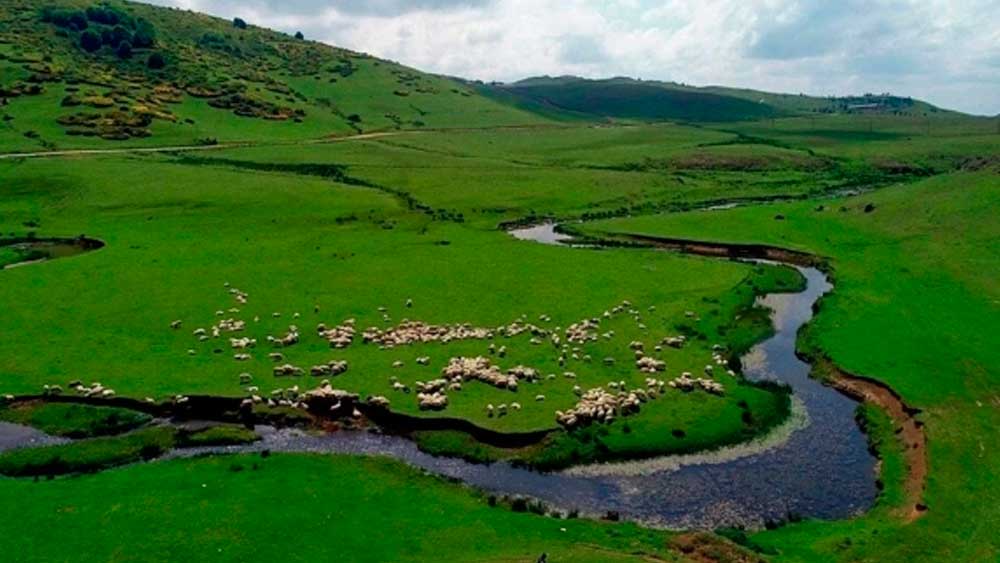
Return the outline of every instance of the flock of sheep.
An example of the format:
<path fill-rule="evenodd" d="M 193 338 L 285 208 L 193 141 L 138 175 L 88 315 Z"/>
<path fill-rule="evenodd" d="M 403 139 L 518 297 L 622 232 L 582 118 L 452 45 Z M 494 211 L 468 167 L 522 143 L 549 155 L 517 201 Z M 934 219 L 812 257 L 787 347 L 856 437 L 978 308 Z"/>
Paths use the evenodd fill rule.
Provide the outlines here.
<path fill-rule="evenodd" d="M 566 327 L 545 328 L 529 322 L 523 317 L 511 323 L 493 328 L 477 327 L 470 324 L 435 325 L 406 319 L 389 328 L 369 327 L 361 333 L 362 342 L 386 350 L 407 345 L 475 340 L 485 341 L 530 334 L 530 344 L 540 346 L 548 342 L 555 351 L 558 364 L 563 366 L 572 361 L 589 363 L 593 360 L 581 347 L 602 340 L 609 341 L 615 337 L 615 330 L 601 331 L 603 322 L 620 315 L 630 315 L 643 330 L 641 314 L 630 302 L 625 301 L 598 316 L 581 320 Z M 572 387 L 578 401 L 569 410 L 555 410 L 555 421 L 566 430 L 596 423 L 606 424 L 638 412 L 642 404 L 663 396 L 667 387 L 685 392 L 702 391 L 717 395 L 725 394 L 725 386 L 711 378 L 717 366 L 727 365 L 720 346 L 714 346 L 713 364 L 705 365 L 705 377 L 695 377 L 688 371 L 669 381 L 652 377 L 646 377 L 645 386 L 629 389 L 625 381 L 615 381 L 585 390 L 578 385 Z M 535 369 L 521 364 L 504 370 L 488 356 L 451 357 L 441 371 L 442 378 L 415 382 L 417 406 L 422 410 L 443 410 L 449 406 L 449 393 L 460 392 L 467 383 L 476 382 L 516 393 L 521 384 L 555 380 L 555 373 L 544 377 Z M 242 406 L 250 407 L 257 404 L 315 410 L 318 405 L 336 412 L 348 407 L 351 415 L 360 416 L 356 408 L 357 395 L 332 387 L 328 378 L 314 389 L 302 392 L 297 385 L 275 390 L 265 399 L 252 384 L 253 375 L 243 372 L 239 378 L 249 394 Z M 246 322 L 221 310 L 215 313 L 218 319 L 210 328 L 196 328 L 192 334 L 201 342 L 227 337 L 236 361 L 247 361 L 258 346 L 257 338 L 239 335 L 247 330 Z M 294 377 L 303 376 L 334 377 L 348 372 L 348 362 L 335 360 L 305 369 L 286 362 L 283 352 L 271 351 L 267 357 L 275 362 L 274 377 Z M 319 323 L 316 333 L 334 349 L 344 349 L 353 345 L 357 331 L 355 318 L 332 327 Z M 632 341 L 628 346 L 634 357 L 636 370 L 652 376 L 667 370 L 666 362 L 647 353 L 644 342 Z M 67 387 L 81 396 L 112 398 L 116 392 L 96 382 L 88 386 L 73 380 Z M 293 323 L 284 334 L 267 337 L 267 344 L 281 350 L 298 344 L 301 339 L 299 328 Z M 487 417 L 502 416 L 523 409 L 518 401 L 496 405 L 484 404 Z M 666 346 L 682 349 L 686 344 L 685 336 L 667 336 L 653 347 L 658 354 Z M 489 356 L 506 358 L 508 347 L 490 342 L 486 350 Z M 381 395 L 367 397 L 370 406 L 389 409 L 391 400 Z M 237 288 L 228 288 L 238 305 L 247 305 L 250 296 Z M 411 389 L 396 377 L 390 377 L 393 391 L 409 394 Z M 45 395 L 58 395 L 64 391 L 60 385 L 45 385 Z M 430 358 L 422 355 L 415 360 L 418 365 L 429 366 Z M 563 371 L 564 379 L 576 380 L 576 372 Z M 187 397 L 179 395 L 172 398 L 175 403 L 186 403 Z M 606 367 L 616 364 L 612 356 L 602 361 Z M 169 325 L 177 331 L 183 322 L 177 319 Z M 546 396 L 540 393 L 535 395 L 535 402 L 545 402 Z M 539 322 L 551 324 L 551 317 L 540 315 Z M 236 316 L 241 310 L 235 306 L 227 312 Z M 380 308 L 385 322 L 390 320 L 384 308 Z M 406 300 L 407 309 L 412 307 L 412 300 Z M 402 367 L 402 361 L 392 365 Z"/>
<path fill-rule="evenodd" d="M 640 312 L 627 300 L 597 316 L 581 320 L 566 327 L 544 328 L 520 318 L 509 324 L 491 328 L 462 324 L 438 325 L 405 319 L 388 328 L 370 327 L 361 332 L 361 342 L 387 350 L 408 345 L 476 340 L 484 341 L 530 333 L 530 343 L 536 347 L 547 343 L 557 352 L 556 360 L 561 367 L 572 361 L 590 363 L 593 358 L 582 349 L 586 344 L 614 339 L 615 330 L 602 330 L 603 322 L 621 315 L 630 315 L 641 329 L 645 329 Z M 595 423 L 606 423 L 638 412 L 642 404 L 662 396 L 667 387 L 685 392 L 702 391 L 718 395 L 725 394 L 725 386 L 711 378 L 715 366 L 706 365 L 706 377 L 696 378 L 687 372 L 669 381 L 648 376 L 645 388 L 628 388 L 624 380 L 584 390 L 578 384 L 572 388 L 578 399 L 572 409 L 555 411 L 556 423 L 568 429 Z M 536 369 L 521 365 L 504 370 L 487 356 L 451 357 L 442 370 L 440 378 L 415 383 L 415 396 L 419 410 L 445 410 L 449 404 L 449 393 L 460 392 L 465 384 L 474 381 L 516 393 L 521 383 L 556 379 L 555 373 L 542 377 Z M 317 389 L 302 394 L 297 386 L 276 390 L 268 400 L 260 397 L 257 387 L 248 387 L 248 403 L 308 408 L 311 400 L 337 398 L 332 406 L 339 407 L 342 398 L 354 395 L 334 388 L 325 379 Z M 277 377 L 314 376 L 335 377 L 348 371 L 347 361 L 338 360 L 313 366 L 307 369 L 284 362 L 284 353 L 271 351 L 267 356 L 276 363 L 272 374 Z M 320 322 L 316 333 L 334 349 L 349 348 L 354 342 L 357 331 L 355 318 L 330 327 Z M 634 341 L 629 344 L 638 372 L 651 375 L 667 371 L 666 362 L 647 353 L 644 342 Z M 246 330 L 246 322 L 233 318 L 222 318 L 208 329 L 195 329 L 194 334 L 200 341 Z M 257 343 L 255 337 L 233 336 L 228 338 L 236 360 L 248 360 Z M 287 348 L 300 342 L 300 330 L 292 324 L 283 335 L 266 337 L 273 348 Z M 520 402 L 484 405 L 488 417 L 503 416 L 522 409 Z M 653 347 L 657 354 L 665 347 L 682 348 L 687 344 L 685 336 L 667 336 Z M 502 358 L 507 356 L 507 348 L 490 341 L 487 355 Z M 412 389 L 395 377 L 389 377 L 393 391 L 409 394 Z M 372 405 L 387 409 L 391 403 L 385 396 L 370 396 L 367 401 Z M 229 291 L 240 304 L 247 304 L 249 295 L 232 287 Z M 718 345 L 713 356 L 716 365 L 726 365 Z M 423 356 L 416 359 L 417 365 L 428 366 L 431 358 Z M 247 385 L 253 377 L 246 373 L 240 376 L 240 384 Z M 572 380 L 577 377 L 573 371 L 564 371 L 562 377 Z M 615 357 L 605 357 L 604 366 L 615 365 Z M 379 308 L 385 322 L 391 321 L 385 308 Z M 551 317 L 540 315 L 539 322 L 551 324 Z M 535 402 L 545 402 L 545 394 L 535 394 Z M 182 323 L 176 320 L 170 327 L 178 330 Z M 393 367 L 403 367 L 403 362 L 395 361 Z M 407 309 L 413 306 L 412 300 L 406 300 Z M 217 316 L 226 317 L 225 312 L 217 311 Z M 228 312 L 239 313 L 238 307 Z"/>

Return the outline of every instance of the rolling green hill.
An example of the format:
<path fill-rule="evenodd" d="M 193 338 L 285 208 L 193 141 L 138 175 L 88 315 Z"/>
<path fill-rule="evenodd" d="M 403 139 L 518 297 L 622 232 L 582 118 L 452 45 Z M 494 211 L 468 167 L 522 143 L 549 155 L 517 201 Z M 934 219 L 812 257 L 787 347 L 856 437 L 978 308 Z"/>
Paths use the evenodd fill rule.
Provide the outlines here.
<path fill-rule="evenodd" d="M 191 12 L 122 1 L 59 0 L 43 3 L 27 0 L 11 0 L 0 3 L 0 152 L 91 146 L 106 141 L 127 141 L 131 144 L 159 144 L 266 139 L 298 139 L 392 129 L 404 129 L 527 125 L 545 120 L 541 117 L 478 95 L 473 89 L 450 79 L 424 74 L 389 61 L 252 26 L 238 19 L 230 21 Z"/>
<path fill-rule="evenodd" d="M 607 118 L 706 122 L 735 121 L 772 117 L 782 114 L 776 107 L 731 96 L 665 87 L 659 83 L 649 83 L 627 79 L 590 80 L 574 77 L 539 77 L 526 79 L 512 84 L 483 86 L 480 91 L 492 91 L 491 97 L 513 96 L 521 99 L 521 106 L 526 109 L 543 108 L 573 114 Z"/>
<path fill-rule="evenodd" d="M 583 116 L 643 120 L 670 120 L 700 122 L 742 121 L 783 116 L 819 114 L 871 114 L 917 116 L 954 113 L 911 98 L 882 94 L 871 94 L 837 97 L 820 97 L 801 94 L 785 94 L 718 86 L 696 87 L 672 82 L 646 81 L 624 78 L 593 80 L 573 76 L 551 77 L 545 76 L 525 79 L 511 84 L 479 85 L 479 90 L 490 97 L 510 103 L 513 99 L 518 107 L 552 117 L 564 119 Z"/>

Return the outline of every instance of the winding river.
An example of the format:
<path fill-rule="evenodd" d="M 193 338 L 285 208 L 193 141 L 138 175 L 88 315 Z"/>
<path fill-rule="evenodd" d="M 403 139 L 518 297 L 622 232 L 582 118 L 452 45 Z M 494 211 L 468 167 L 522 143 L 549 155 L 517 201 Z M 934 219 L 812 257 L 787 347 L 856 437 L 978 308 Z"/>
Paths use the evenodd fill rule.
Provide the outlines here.
<path fill-rule="evenodd" d="M 435 474 L 453 478 L 489 492 L 533 497 L 558 508 L 596 516 L 616 511 L 621 517 L 657 527 L 713 529 L 728 526 L 755 528 L 792 518 L 842 519 L 866 511 L 877 497 L 876 462 L 854 418 L 857 402 L 809 377 L 810 367 L 795 355 L 796 332 L 812 318 L 812 306 L 832 287 L 824 274 L 815 268 L 797 267 L 808 282 L 805 291 L 793 294 L 770 294 L 759 301 L 773 311 L 775 335 L 758 345 L 742 358 L 745 376 L 753 380 L 772 379 L 789 384 L 793 390 L 793 418 L 761 440 L 703 454 L 665 457 L 637 462 L 584 466 L 558 473 L 540 473 L 500 463 L 481 465 L 450 458 L 437 458 L 419 451 L 411 440 L 369 432 L 344 431 L 318 436 L 291 429 L 257 428 L 264 438 L 255 445 L 175 451 L 173 457 L 218 453 L 268 450 L 275 451 L 388 455 Z M 549 244 L 567 244 L 570 238 L 556 232 L 551 224 L 512 231 L 514 237 Z"/>

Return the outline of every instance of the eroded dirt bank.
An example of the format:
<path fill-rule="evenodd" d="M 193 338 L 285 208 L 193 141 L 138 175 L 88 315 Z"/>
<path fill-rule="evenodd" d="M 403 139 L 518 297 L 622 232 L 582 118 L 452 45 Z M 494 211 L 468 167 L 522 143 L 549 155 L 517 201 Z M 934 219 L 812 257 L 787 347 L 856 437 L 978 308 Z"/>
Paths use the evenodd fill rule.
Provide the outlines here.
<path fill-rule="evenodd" d="M 919 410 L 908 406 L 896 392 L 886 385 L 870 378 L 849 374 L 826 358 L 815 361 L 828 375 L 827 382 L 836 389 L 860 401 L 879 406 L 888 414 L 895 424 L 897 436 L 903 446 L 903 453 L 907 468 L 904 484 L 905 503 L 901 510 L 901 515 L 908 520 L 915 520 L 928 510 L 923 499 L 928 470 L 927 443 L 923 423 L 916 419 Z"/>

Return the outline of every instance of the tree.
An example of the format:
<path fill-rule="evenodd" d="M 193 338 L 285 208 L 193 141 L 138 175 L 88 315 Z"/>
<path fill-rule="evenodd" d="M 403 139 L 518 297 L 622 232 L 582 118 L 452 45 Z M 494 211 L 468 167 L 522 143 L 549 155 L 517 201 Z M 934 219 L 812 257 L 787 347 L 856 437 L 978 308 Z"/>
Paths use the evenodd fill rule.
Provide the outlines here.
<path fill-rule="evenodd" d="M 121 59 L 128 59 L 132 57 L 132 44 L 128 41 L 122 41 L 118 46 L 116 50 L 116 55 Z"/>
<path fill-rule="evenodd" d="M 150 69 L 156 70 L 164 68 L 166 66 L 166 62 L 163 56 L 159 52 L 154 52 L 148 57 L 147 62 L 147 67 Z"/>
<path fill-rule="evenodd" d="M 149 48 L 154 46 L 156 34 L 154 26 L 151 23 L 144 19 L 139 19 L 137 22 L 135 32 L 133 33 L 132 42 L 133 46 L 137 48 Z"/>
<path fill-rule="evenodd" d="M 297 33 L 296 31 L 295 38 L 298 40 L 304 40 L 304 34 L 300 31 L 298 31 Z"/>
<path fill-rule="evenodd" d="M 246 29 L 247 27 L 247 23 L 242 19 L 238 17 L 236 17 L 233 21 L 233 26 L 239 29 Z"/>
<path fill-rule="evenodd" d="M 110 42 L 104 42 L 113 48 L 117 48 L 122 42 L 128 42 L 131 49 L 132 34 L 126 27 L 119 25 L 113 28 L 110 35 Z"/>
<path fill-rule="evenodd" d="M 87 30 L 82 33 L 80 37 L 80 46 L 86 51 L 91 53 L 100 49 L 102 45 L 101 37 L 93 31 Z"/>

